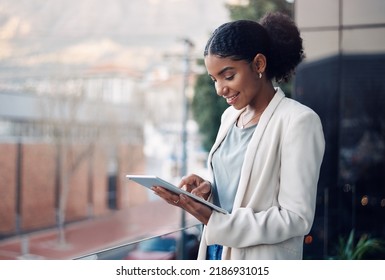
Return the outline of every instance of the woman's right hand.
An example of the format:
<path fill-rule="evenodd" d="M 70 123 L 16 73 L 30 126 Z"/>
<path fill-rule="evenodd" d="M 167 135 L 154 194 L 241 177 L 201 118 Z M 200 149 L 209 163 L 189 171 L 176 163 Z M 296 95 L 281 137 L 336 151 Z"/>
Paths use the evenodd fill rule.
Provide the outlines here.
<path fill-rule="evenodd" d="M 205 180 L 199 176 L 194 174 L 192 174 L 182 178 L 181 182 L 179 184 L 179 188 L 181 188 L 193 194 L 203 198 L 207 200 L 211 192 L 211 184 L 209 181 Z"/>

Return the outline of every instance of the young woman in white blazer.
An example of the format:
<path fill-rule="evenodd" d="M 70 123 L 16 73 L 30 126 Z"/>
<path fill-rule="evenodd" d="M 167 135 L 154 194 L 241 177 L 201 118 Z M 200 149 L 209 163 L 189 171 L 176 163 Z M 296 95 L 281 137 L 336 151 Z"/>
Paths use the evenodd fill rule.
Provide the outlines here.
<path fill-rule="evenodd" d="M 183 195 L 176 195 L 160 187 L 153 187 L 154 192 L 171 204 L 183 208 L 204 224 L 198 259 L 303 259 L 303 238 L 311 229 L 314 219 L 318 179 L 325 148 L 323 131 L 320 119 L 314 111 L 294 100 L 286 97 L 279 87 L 274 87 L 272 81 L 287 81 L 304 57 L 301 36 L 293 21 L 287 16 L 280 13 L 269 13 L 258 23 L 253 21 L 243 20 L 226 23 L 216 29 L 208 41 L 204 55 L 206 68 L 215 85 L 217 94 L 225 98 L 230 106 L 223 114 L 217 138 L 209 154 L 208 166 L 213 178 L 202 178 L 194 174 L 184 177 L 179 186 L 217 204 L 230 213 L 224 214 L 216 211 Z"/>

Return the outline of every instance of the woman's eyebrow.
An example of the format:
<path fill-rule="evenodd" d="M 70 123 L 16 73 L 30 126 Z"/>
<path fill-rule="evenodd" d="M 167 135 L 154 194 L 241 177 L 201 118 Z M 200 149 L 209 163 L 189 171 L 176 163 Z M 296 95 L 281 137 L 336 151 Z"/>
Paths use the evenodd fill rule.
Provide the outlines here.
<path fill-rule="evenodd" d="M 227 66 L 225 67 L 217 73 L 217 76 L 219 76 L 226 72 L 226 71 L 235 69 L 235 68 L 231 66 Z M 214 77 L 212 74 L 208 73 L 208 74 L 210 77 Z"/>
<path fill-rule="evenodd" d="M 219 71 L 217 75 L 221 75 L 225 72 L 229 70 L 235 69 L 233 68 L 235 67 L 228 66 L 226 67 L 225 67 L 220 71 Z"/>

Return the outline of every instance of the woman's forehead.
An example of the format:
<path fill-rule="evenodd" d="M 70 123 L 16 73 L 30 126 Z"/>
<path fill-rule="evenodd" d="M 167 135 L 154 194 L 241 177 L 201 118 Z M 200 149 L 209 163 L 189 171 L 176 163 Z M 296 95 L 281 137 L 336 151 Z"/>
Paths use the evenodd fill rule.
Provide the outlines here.
<path fill-rule="evenodd" d="M 245 61 L 241 60 L 234 60 L 228 57 L 222 57 L 215 55 L 206 55 L 204 59 L 207 71 L 212 75 L 219 75 L 223 73 L 224 71 L 238 68 L 244 66 L 242 65 L 246 65 Z"/>

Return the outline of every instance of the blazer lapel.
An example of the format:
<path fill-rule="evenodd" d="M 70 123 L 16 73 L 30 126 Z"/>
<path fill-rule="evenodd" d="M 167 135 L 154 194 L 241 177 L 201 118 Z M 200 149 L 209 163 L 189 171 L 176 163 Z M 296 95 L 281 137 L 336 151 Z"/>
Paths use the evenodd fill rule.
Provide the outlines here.
<path fill-rule="evenodd" d="M 251 139 L 248 145 L 245 156 L 244 161 L 241 172 L 240 182 L 239 183 L 238 188 L 234 202 L 234 209 L 240 207 L 245 193 L 247 188 L 256 153 L 261 139 L 264 133 L 266 128 L 272 117 L 274 112 L 279 104 L 285 96 L 281 89 L 277 87 L 277 91 L 267 107 L 261 116 L 259 122 Z"/>

